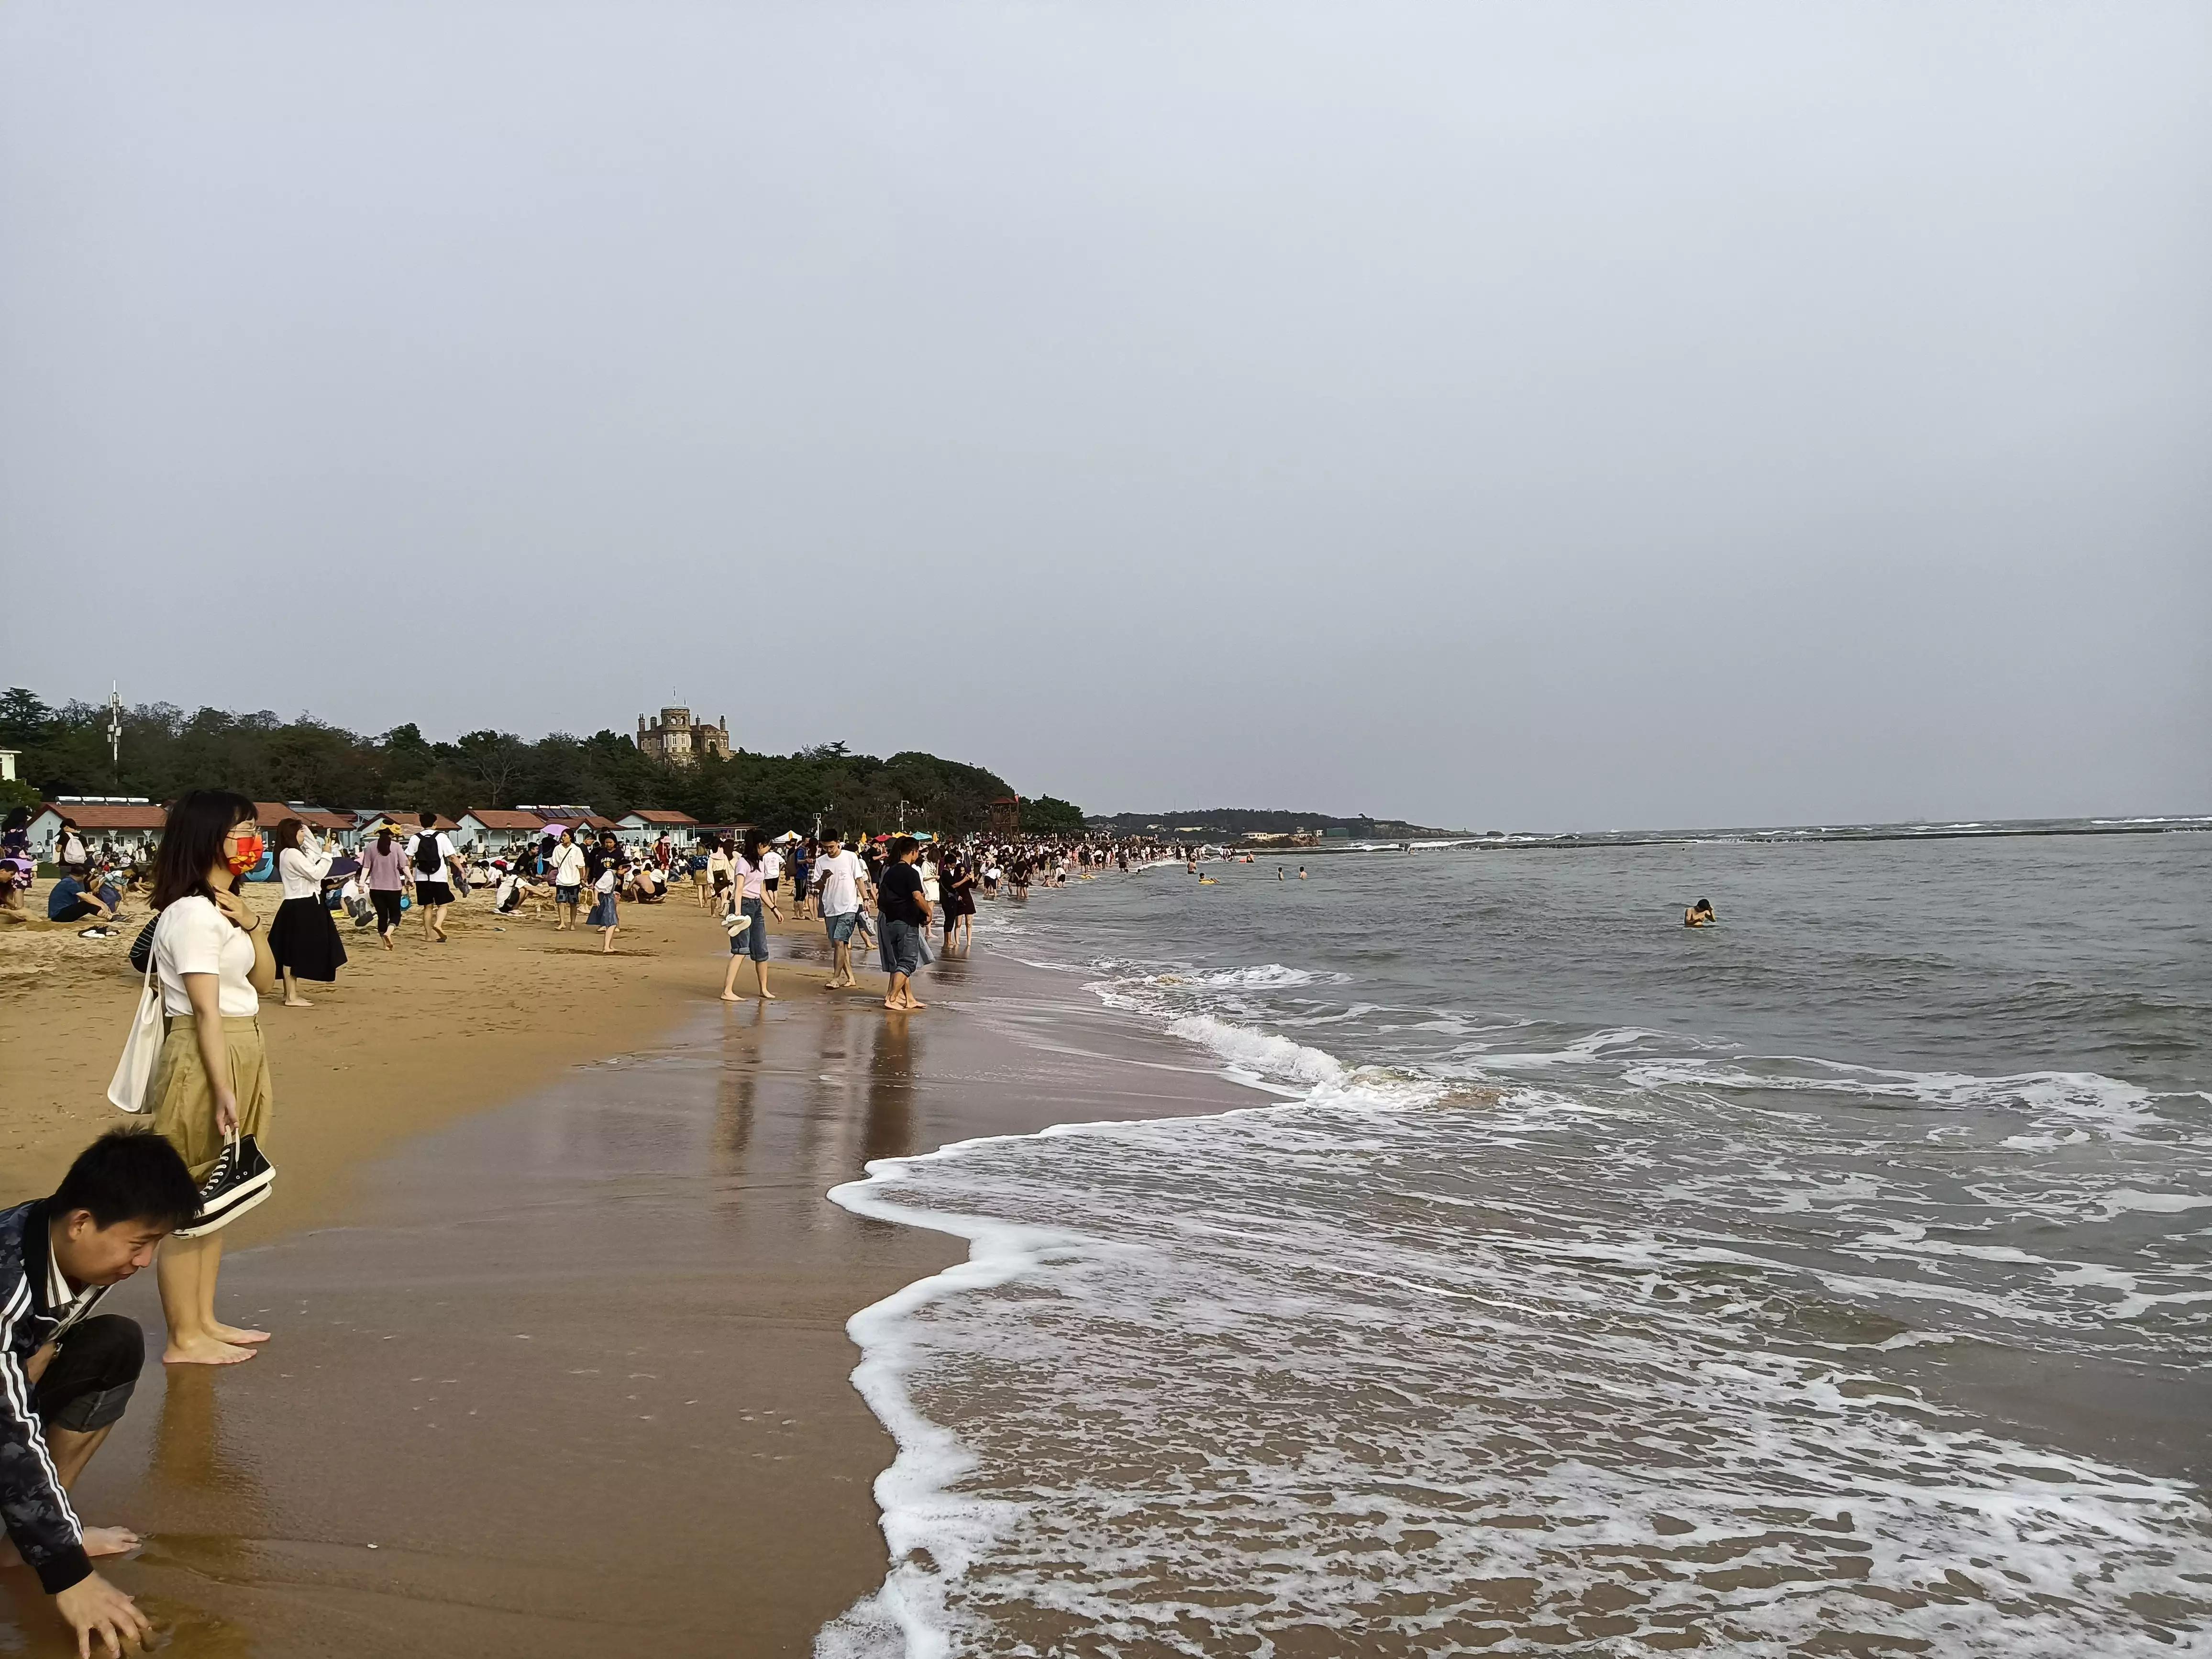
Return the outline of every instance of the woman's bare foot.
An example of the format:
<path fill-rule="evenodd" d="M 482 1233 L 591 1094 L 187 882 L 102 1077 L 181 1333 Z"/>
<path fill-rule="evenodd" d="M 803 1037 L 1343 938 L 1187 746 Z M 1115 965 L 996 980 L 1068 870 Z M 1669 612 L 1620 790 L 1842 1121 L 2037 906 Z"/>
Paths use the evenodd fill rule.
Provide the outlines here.
<path fill-rule="evenodd" d="M 763 990 L 759 993 L 759 1000 L 779 1000 L 775 994 Z"/>
<path fill-rule="evenodd" d="M 181 1342 L 173 1339 L 164 1351 L 162 1364 L 193 1364 L 219 1366 L 238 1364 L 254 1358 L 258 1351 L 254 1347 L 234 1345 L 209 1335 L 191 1338 Z"/>
<path fill-rule="evenodd" d="M 720 994 L 720 1000 L 728 1002 L 737 1002 L 745 1000 L 732 991 L 726 991 Z"/>
<path fill-rule="evenodd" d="M 141 1541 L 139 1535 L 127 1528 L 86 1526 L 82 1528 L 82 1546 L 88 1556 L 121 1555 L 137 1547 Z"/>
<path fill-rule="evenodd" d="M 283 1006 L 304 1008 L 314 1006 L 311 1001 L 303 998 L 287 998 L 283 1000 Z"/>
<path fill-rule="evenodd" d="M 927 1005 L 921 1003 L 918 1000 L 909 998 L 904 1005 L 908 1011 L 920 1011 L 926 1008 Z"/>
<path fill-rule="evenodd" d="M 219 1323 L 211 1327 L 211 1332 L 220 1341 L 234 1345 L 251 1346 L 268 1341 L 271 1336 L 269 1332 L 255 1328 L 241 1328 Z"/>

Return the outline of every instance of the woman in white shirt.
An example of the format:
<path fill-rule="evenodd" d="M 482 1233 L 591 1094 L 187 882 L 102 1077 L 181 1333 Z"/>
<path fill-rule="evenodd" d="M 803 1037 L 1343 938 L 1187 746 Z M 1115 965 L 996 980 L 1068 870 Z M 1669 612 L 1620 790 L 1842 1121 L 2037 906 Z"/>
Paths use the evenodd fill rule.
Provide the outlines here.
<path fill-rule="evenodd" d="M 159 915 L 152 947 L 168 1031 L 148 1091 L 155 1129 L 176 1147 L 197 1182 L 205 1183 L 229 1138 L 251 1133 L 265 1147 L 271 1088 L 258 1017 L 259 997 L 275 989 L 274 962 L 257 918 L 236 895 L 237 884 L 264 856 L 252 802 L 228 791 L 193 791 L 170 808 L 155 863 L 152 902 Z M 222 1250 L 220 1231 L 166 1241 L 157 1261 L 157 1279 L 169 1336 L 163 1363 L 234 1364 L 251 1358 L 269 1333 L 229 1326 L 215 1318 L 214 1300 Z"/>
<path fill-rule="evenodd" d="M 336 856 L 318 846 L 301 819 L 288 816 L 276 827 L 276 868 L 283 884 L 283 902 L 268 931 L 268 945 L 283 980 L 285 1007 L 307 1007 L 313 1005 L 299 994 L 297 981 L 302 978 L 331 984 L 346 959 L 344 946 L 322 898 L 321 887 Z"/>

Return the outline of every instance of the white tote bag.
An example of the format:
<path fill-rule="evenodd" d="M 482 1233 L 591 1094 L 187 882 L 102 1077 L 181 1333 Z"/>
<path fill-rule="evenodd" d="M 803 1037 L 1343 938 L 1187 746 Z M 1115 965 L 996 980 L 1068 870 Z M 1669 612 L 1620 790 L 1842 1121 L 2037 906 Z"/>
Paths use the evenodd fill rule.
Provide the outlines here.
<path fill-rule="evenodd" d="M 120 1060 L 106 1091 L 112 1103 L 126 1113 L 142 1113 L 150 1109 L 147 1092 L 166 1037 L 161 988 L 155 975 L 155 951 L 149 947 L 145 980 L 142 982 L 142 994 Z"/>

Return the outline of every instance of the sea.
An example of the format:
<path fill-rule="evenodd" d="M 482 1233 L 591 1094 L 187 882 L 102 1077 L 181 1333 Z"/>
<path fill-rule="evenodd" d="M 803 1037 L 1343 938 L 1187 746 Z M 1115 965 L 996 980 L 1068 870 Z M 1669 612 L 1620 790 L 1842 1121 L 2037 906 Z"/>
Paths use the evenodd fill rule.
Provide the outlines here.
<path fill-rule="evenodd" d="M 1366 846 L 1146 869 L 982 907 L 978 945 L 1163 1038 L 1160 1062 L 1213 1066 L 1249 1087 L 1250 1105 L 1212 1117 L 1066 1126 L 883 1162 L 831 1196 L 853 1212 L 967 1238 L 970 1259 L 856 1316 L 860 1387 L 900 1447 L 877 1489 L 894 1564 L 880 1594 L 821 1633 L 822 1655 L 1339 1656 L 1357 1654 L 2165 1656 L 2212 1650 L 2212 829 L 2203 821 L 1817 830 Z M 1682 907 L 1704 897 L 1718 925 L 1686 930 Z"/>

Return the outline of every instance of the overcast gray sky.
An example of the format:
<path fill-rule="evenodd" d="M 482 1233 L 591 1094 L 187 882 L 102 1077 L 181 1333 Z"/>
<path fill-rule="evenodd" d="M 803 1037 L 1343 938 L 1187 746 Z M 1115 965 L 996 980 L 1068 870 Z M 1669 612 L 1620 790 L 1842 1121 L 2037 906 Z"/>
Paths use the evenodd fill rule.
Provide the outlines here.
<path fill-rule="evenodd" d="M 0 11 L 0 549 L 10 581 L 3 678 L 46 694 L 311 711 L 361 729 L 622 729 L 676 692 L 750 748 L 934 749 L 1097 810 L 1279 804 L 1487 829 L 2212 809 L 2212 6 L 2183 3 L 551 3 L 15 0 Z"/>

